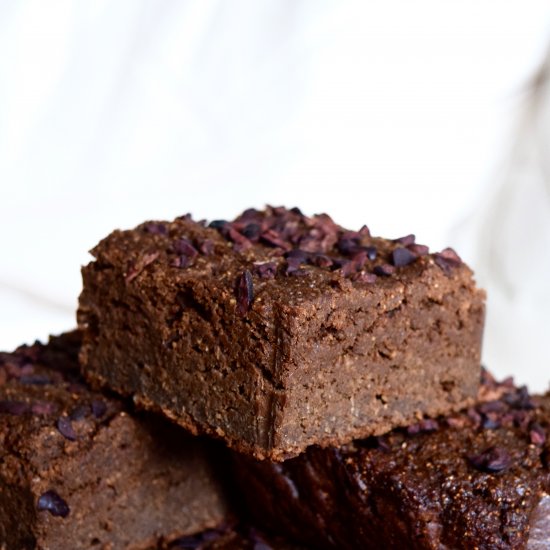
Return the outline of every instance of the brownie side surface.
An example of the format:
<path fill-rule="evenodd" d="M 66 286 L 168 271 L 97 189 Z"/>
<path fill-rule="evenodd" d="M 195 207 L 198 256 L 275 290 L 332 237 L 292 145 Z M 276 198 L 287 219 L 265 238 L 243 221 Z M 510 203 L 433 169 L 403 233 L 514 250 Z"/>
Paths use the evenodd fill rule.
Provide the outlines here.
<path fill-rule="evenodd" d="M 24 346 L 12 353 L 0 353 L 0 547 L 12 549 L 97 548 L 141 548 L 215 526 L 225 520 L 228 512 L 224 497 L 210 463 L 209 448 L 204 442 L 194 440 L 177 427 L 151 415 L 131 416 L 119 400 L 90 391 L 79 376 L 77 359 L 80 337 L 76 332 L 52 339 L 49 345 Z"/>
<path fill-rule="evenodd" d="M 313 447 L 300 456 L 282 463 L 260 462 L 235 453 L 236 472 L 252 518 L 266 529 L 283 533 L 315 548 L 326 548 L 495 549 L 530 549 L 547 548 L 550 540 L 550 442 L 546 439 L 550 421 L 550 396 L 530 397 L 524 389 L 516 389 L 506 393 L 499 399 L 478 404 L 461 413 L 438 419 L 426 419 L 405 429 L 397 429 L 385 435 L 358 441 L 340 448 L 324 449 Z"/>
<path fill-rule="evenodd" d="M 233 222 L 199 223 L 186 216 L 170 222 L 148 222 L 131 231 L 115 231 L 92 251 L 95 260 L 83 268 L 84 288 L 80 298 L 78 318 L 85 338 L 81 357 L 86 376 L 93 382 L 132 397 L 147 408 L 159 410 L 192 432 L 214 434 L 242 452 L 278 460 L 297 454 L 311 444 L 339 444 L 404 425 L 425 414 L 436 415 L 463 407 L 476 396 L 484 313 L 484 293 L 476 288 L 470 271 L 451 250 L 430 254 L 410 236 L 394 241 L 372 237 L 366 228 L 356 232 L 346 231 L 324 215 L 308 218 L 295 209 L 269 208 L 264 211 L 247 211 Z"/>

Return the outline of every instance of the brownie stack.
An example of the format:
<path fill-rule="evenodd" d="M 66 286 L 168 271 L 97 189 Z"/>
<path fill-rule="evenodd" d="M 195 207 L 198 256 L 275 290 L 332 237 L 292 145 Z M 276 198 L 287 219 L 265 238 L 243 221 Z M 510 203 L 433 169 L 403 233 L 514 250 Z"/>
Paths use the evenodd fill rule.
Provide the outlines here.
<path fill-rule="evenodd" d="M 269 208 L 246 211 L 233 221 L 194 222 L 188 214 L 170 222 L 147 222 L 130 231 L 114 231 L 91 252 L 96 259 L 83 269 L 84 286 L 78 309 L 79 332 L 3 355 L 0 365 L 0 548 L 377 548 L 550 548 L 550 450 L 546 437 L 550 416 L 550 397 L 533 397 L 510 381 L 498 385 L 479 365 L 484 313 L 484 293 L 475 287 L 471 271 L 450 248 L 433 255 L 411 235 L 393 241 L 370 236 L 369 228 L 347 231 L 325 215 L 306 217 L 297 209 Z"/>

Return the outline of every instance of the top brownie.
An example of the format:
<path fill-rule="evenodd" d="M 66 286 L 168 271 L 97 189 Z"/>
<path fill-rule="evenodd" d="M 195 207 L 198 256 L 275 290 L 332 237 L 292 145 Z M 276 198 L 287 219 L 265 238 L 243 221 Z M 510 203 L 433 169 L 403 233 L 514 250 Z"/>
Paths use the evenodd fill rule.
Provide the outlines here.
<path fill-rule="evenodd" d="M 85 336 L 81 356 L 85 375 L 93 382 L 131 396 L 146 408 L 158 410 L 193 432 L 217 435 L 238 451 L 278 461 L 297 454 L 311 444 L 332 445 L 382 433 L 427 415 L 444 414 L 468 405 L 476 395 L 480 372 L 480 350 L 484 313 L 484 293 L 476 288 L 471 271 L 450 248 L 432 255 L 425 246 L 416 244 L 413 235 L 394 240 L 372 237 L 367 227 L 349 232 L 324 215 L 305 217 L 299 210 L 267 207 L 264 211 L 247 210 L 234 221 L 194 222 L 188 214 L 171 222 L 149 222 L 127 231 L 115 231 L 91 250 L 96 260 L 84 267 L 78 319 Z"/>

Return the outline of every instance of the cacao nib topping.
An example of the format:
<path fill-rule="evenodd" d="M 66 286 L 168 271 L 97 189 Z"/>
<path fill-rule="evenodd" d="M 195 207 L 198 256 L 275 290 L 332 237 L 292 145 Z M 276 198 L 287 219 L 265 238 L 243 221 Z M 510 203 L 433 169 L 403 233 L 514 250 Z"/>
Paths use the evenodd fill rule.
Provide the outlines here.
<path fill-rule="evenodd" d="M 460 258 L 456 252 L 451 248 L 447 248 L 442 251 L 434 255 L 434 261 L 447 275 L 451 274 L 452 268 L 459 266 L 462 262 Z"/>
<path fill-rule="evenodd" d="M 407 245 L 406 248 L 418 256 L 424 256 L 428 254 L 429 254 L 429 247 L 425 245 L 417 244 L 410 244 L 412 245 Z"/>
<path fill-rule="evenodd" d="M 319 267 L 326 268 L 330 268 L 333 264 L 333 260 L 329 257 L 325 255 L 321 254 L 317 254 L 313 257 L 312 262 L 313 264 Z"/>
<path fill-rule="evenodd" d="M 415 236 L 414 234 L 410 234 L 396 239 L 395 238 L 393 242 L 399 243 L 403 245 L 403 246 L 407 246 L 415 244 Z"/>
<path fill-rule="evenodd" d="M 8 414 L 16 416 L 22 415 L 30 411 L 30 407 L 27 403 L 20 401 L 12 401 L 4 400 L 0 402 L 0 414 Z"/>
<path fill-rule="evenodd" d="M 351 279 L 358 282 L 369 283 L 373 283 L 377 280 L 377 276 L 373 273 L 364 272 L 360 272 L 351 276 Z"/>
<path fill-rule="evenodd" d="M 270 246 L 282 248 L 284 250 L 290 250 L 292 247 L 278 236 L 277 231 L 269 230 L 261 234 L 261 240 Z"/>
<path fill-rule="evenodd" d="M 78 421 L 90 415 L 91 411 L 91 410 L 90 406 L 86 405 L 81 405 L 77 407 L 70 413 L 69 417 L 71 421 Z"/>
<path fill-rule="evenodd" d="M 46 416 L 54 414 L 57 410 L 57 406 L 53 403 L 49 402 L 38 402 L 31 405 L 31 413 L 37 415 L 42 415 Z"/>
<path fill-rule="evenodd" d="M 373 246 L 368 246 L 363 249 L 367 252 L 367 255 L 368 259 L 372 261 L 376 259 L 377 257 L 377 251 L 375 247 Z"/>
<path fill-rule="evenodd" d="M 403 267 L 408 265 L 416 260 L 417 256 L 413 252 L 406 248 L 396 248 L 392 253 L 392 262 L 395 267 Z"/>
<path fill-rule="evenodd" d="M 521 386 L 516 392 L 512 393 L 508 393 L 503 396 L 503 400 L 514 409 L 525 410 L 531 410 L 535 408 L 535 405 L 530 396 L 528 390 L 526 386 Z"/>
<path fill-rule="evenodd" d="M 173 243 L 172 247 L 175 252 L 183 257 L 187 257 L 191 261 L 195 259 L 198 255 L 198 251 L 194 246 L 192 242 L 185 238 L 180 238 Z"/>
<path fill-rule="evenodd" d="M 255 274 L 262 279 L 271 279 L 275 277 L 277 269 L 277 264 L 274 262 L 267 262 L 255 265 L 254 270 Z"/>
<path fill-rule="evenodd" d="M 200 243 L 199 248 L 200 253 L 205 256 L 207 256 L 211 255 L 214 251 L 214 242 L 209 239 L 205 239 L 204 241 Z"/>
<path fill-rule="evenodd" d="M 214 220 L 209 223 L 208 227 L 218 230 L 222 229 L 229 225 L 229 222 L 225 220 Z"/>
<path fill-rule="evenodd" d="M 25 376 L 21 376 L 19 380 L 22 384 L 27 385 L 47 385 L 52 383 L 51 377 L 44 375 L 27 375 Z"/>
<path fill-rule="evenodd" d="M 57 424 L 57 428 L 60 433 L 67 439 L 71 441 L 74 441 L 78 438 L 72 426 L 71 420 L 67 416 L 63 416 L 58 419 Z"/>
<path fill-rule="evenodd" d="M 100 400 L 93 400 L 91 404 L 92 414 L 93 412 L 94 417 L 98 419 L 104 416 L 107 411 L 107 406 L 105 402 Z"/>
<path fill-rule="evenodd" d="M 147 223 L 145 226 L 145 231 L 152 234 L 165 235 L 167 235 L 168 231 L 166 226 L 165 225 L 161 223 L 151 222 L 152 223 Z"/>
<path fill-rule="evenodd" d="M 304 216 L 301 210 L 297 207 L 294 207 L 290 209 L 290 211 L 291 213 L 296 214 L 301 217 L 305 217 Z"/>
<path fill-rule="evenodd" d="M 237 311 L 240 316 L 246 316 L 251 306 L 253 299 L 253 282 L 251 273 L 247 269 L 238 277 L 236 288 Z"/>
<path fill-rule="evenodd" d="M 413 425 L 408 426 L 406 430 L 409 435 L 414 435 L 419 433 L 430 432 L 438 430 L 439 426 L 438 422 L 434 419 L 425 419 Z"/>
<path fill-rule="evenodd" d="M 538 446 L 543 446 L 546 441 L 546 432 L 542 426 L 536 422 L 532 422 L 530 426 L 529 433 L 531 443 Z"/>
<path fill-rule="evenodd" d="M 496 473 L 507 470 L 511 466 L 512 462 L 511 457 L 505 449 L 498 447 L 491 447 L 480 453 L 480 454 L 468 457 L 470 464 L 482 472 L 492 473 Z"/>
<path fill-rule="evenodd" d="M 365 225 L 364 225 L 360 228 L 359 233 L 362 236 L 370 237 L 371 235 L 369 228 Z"/>
<path fill-rule="evenodd" d="M 389 264 L 381 264 L 383 265 L 378 265 L 374 267 L 374 270 L 373 270 L 376 275 L 383 276 L 388 276 L 392 275 L 395 271 L 395 267 Z"/>
<path fill-rule="evenodd" d="M 40 511 L 48 511 L 51 515 L 64 518 L 68 516 L 70 512 L 70 508 L 66 502 L 58 493 L 53 490 L 48 490 L 39 497 L 37 503 L 37 509 Z"/>
<path fill-rule="evenodd" d="M 126 277 L 126 282 L 129 283 L 139 275 L 147 266 L 155 261 L 159 257 L 160 253 L 158 252 L 144 254 L 139 260 L 129 267 Z"/>
<path fill-rule="evenodd" d="M 257 223 L 249 223 L 243 228 L 242 233 L 246 238 L 253 242 L 258 242 L 260 238 L 262 230 L 261 225 Z"/>

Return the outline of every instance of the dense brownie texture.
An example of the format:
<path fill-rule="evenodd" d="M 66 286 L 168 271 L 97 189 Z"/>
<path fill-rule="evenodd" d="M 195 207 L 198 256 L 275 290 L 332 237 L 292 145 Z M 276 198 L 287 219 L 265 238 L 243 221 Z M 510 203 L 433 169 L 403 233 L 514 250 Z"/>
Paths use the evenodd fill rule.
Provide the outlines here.
<path fill-rule="evenodd" d="M 306 217 L 296 209 L 268 208 L 264 211 L 248 210 L 233 222 L 194 222 L 187 215 L 172 222 L 148 222 L 130 231 L 115 231 L 91 251 L 96 260 L 83 268 L 84 289 L 80 298 L 78 320 L 85 334 L 81 357 L 86 375 L 93 382 L 133 397 L 146 408 L 158 410 L 193 432 L 217 435 L 234 448 L 260 458 L 280 460 L 303 451 L 309 445 L 342 444 L 359 437 L 383 433 L 396 426 L 405 425 L 424 414 L 437 415 L 461 408 L 474 398 L 479 377 L 480 347 L 484 314 L 484 293 L 476 288 L 469 268 L 449 249 L 437 254 L 428 254 L 427 247 L 416 244 L 412 235 L 393 241 L 372 237 L 366 227 L 356 232 L 344 230 L 325 215 Z"/>
<path fill-rule="evenodd" d="M 8 550 L 33 549 L 114 549 L 143 548 L 215 526 L 226 519 L 226 505 L 209 461 L 207 444 L 190 437 L 177 427 L 155 417 L 142 415 L 138 418 L 131 417 L 119 401 L 90 391 L 78 377 L 77 356 L 80 338 L 76 332 L 52 339 L 48 345 L 23 346 L 14 352 L 0 354 L 0 548 Z"/>
<path fill-rule="evenodd" d="M 550 442 L 547 435 L 550 424 L 550 395 L 530 398 L 525 389 L 510 388 L 498 399 L 481 403 L 463 412 L 435 420 L 427 419 L 414 425 L 336 449 L 310 448 L 305 454 L 283 463 L 259 462 L 235 453 L 234 460 L 240 486 L 248 503 L 252 518 L 268 529 L 287 534 L 315 548 L 370 549 L 390 548 L 423 549 L 550 549 Z"/>

